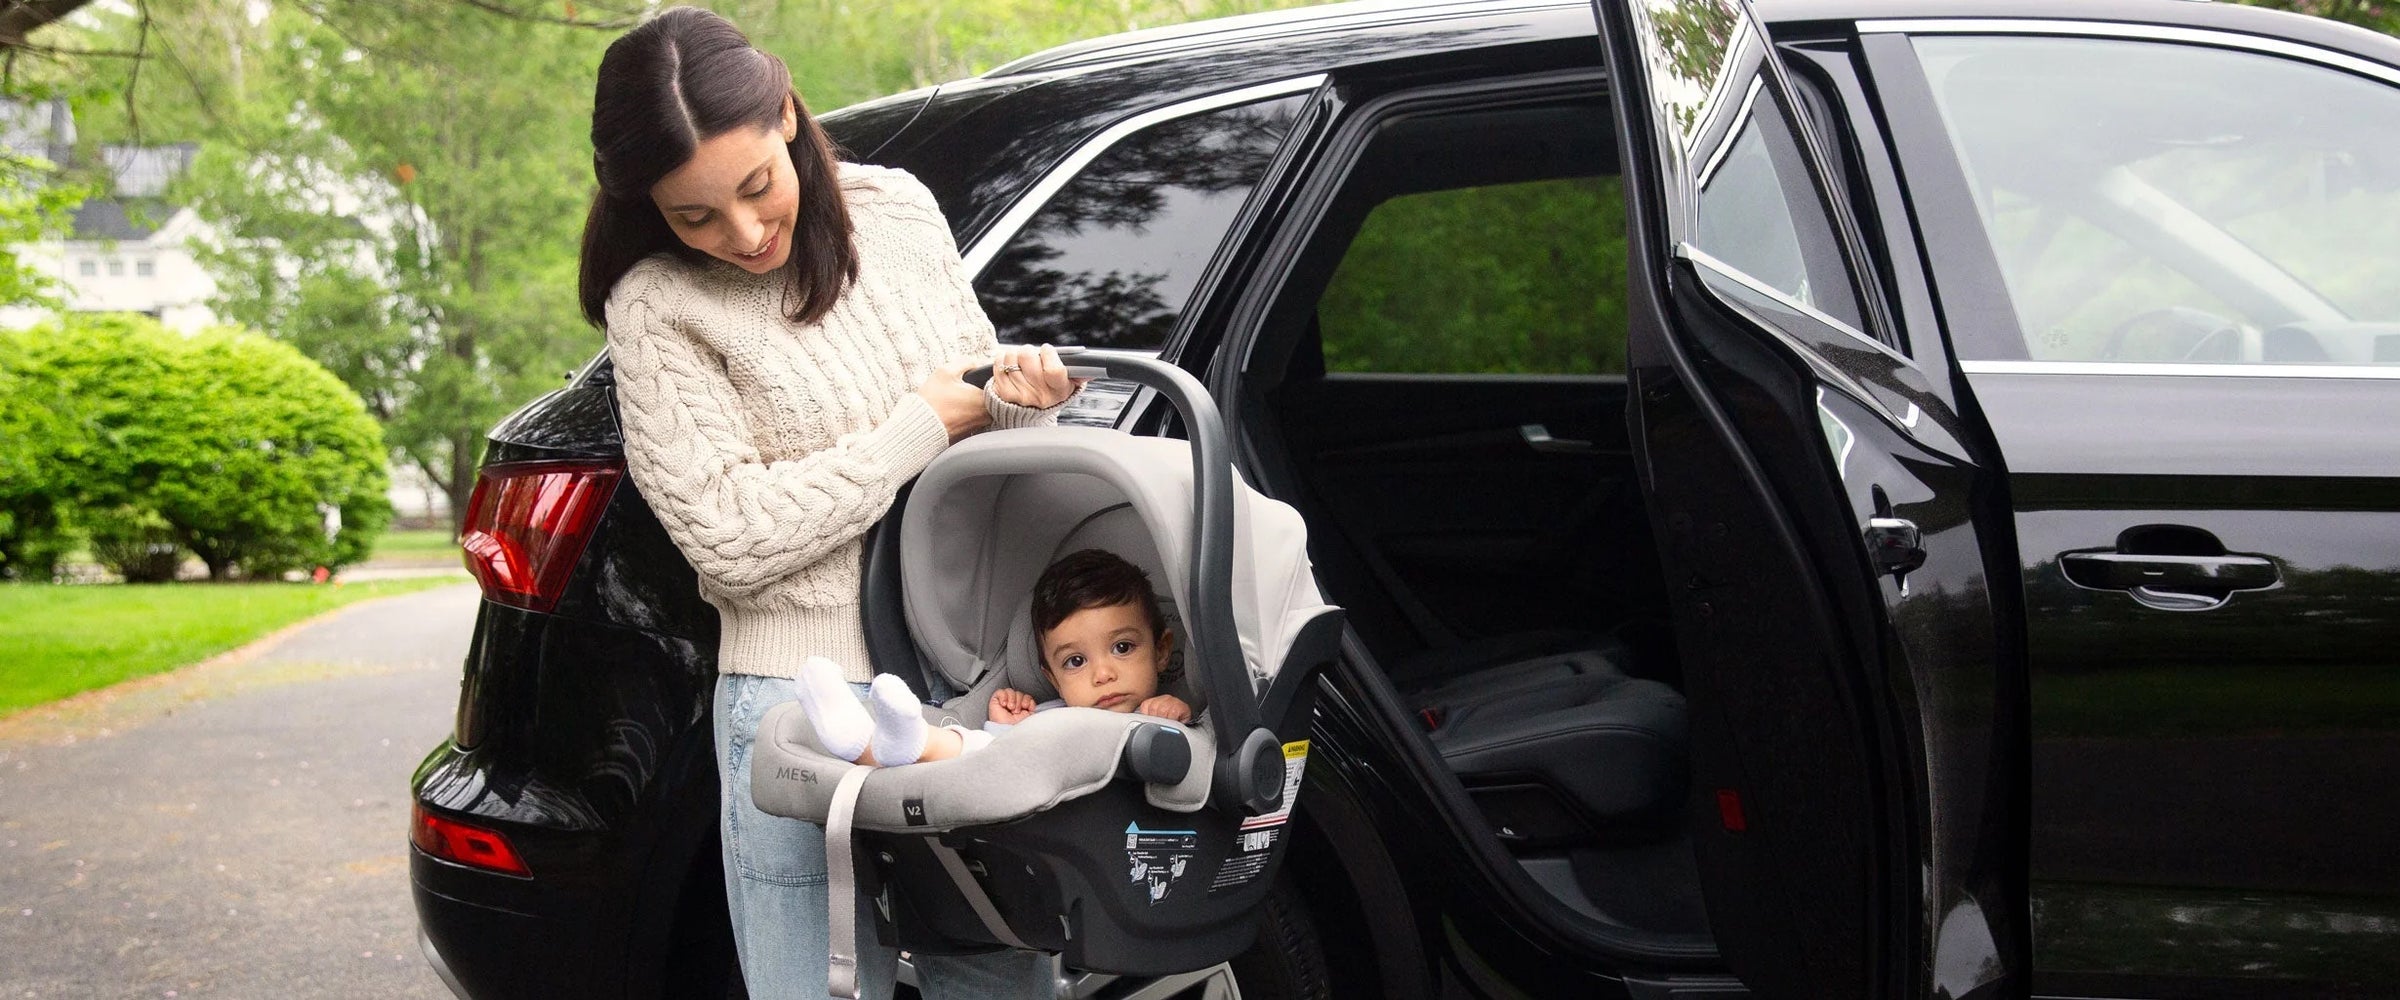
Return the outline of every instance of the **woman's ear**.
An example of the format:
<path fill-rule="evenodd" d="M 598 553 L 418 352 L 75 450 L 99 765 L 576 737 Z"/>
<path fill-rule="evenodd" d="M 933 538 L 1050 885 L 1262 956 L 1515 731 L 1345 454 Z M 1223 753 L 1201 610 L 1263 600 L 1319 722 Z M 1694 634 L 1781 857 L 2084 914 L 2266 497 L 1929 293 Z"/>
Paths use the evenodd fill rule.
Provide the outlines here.
<path fill-rule="evenodd" d="M 798 131 L 797 97 L 792 94 L 787 94 L 782 110 L 781 129 L 783 137 L 787 143 L 796 140 Z"/>

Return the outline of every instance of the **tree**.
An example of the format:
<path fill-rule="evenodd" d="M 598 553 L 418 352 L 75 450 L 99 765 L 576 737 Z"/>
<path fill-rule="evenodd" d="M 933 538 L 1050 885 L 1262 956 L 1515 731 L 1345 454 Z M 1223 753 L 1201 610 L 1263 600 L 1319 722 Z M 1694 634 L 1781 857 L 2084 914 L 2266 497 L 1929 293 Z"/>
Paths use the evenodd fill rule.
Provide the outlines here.
<path fill-rule="evenodd" d="M 597 348 L 600 339 L 580 322 L 573 299 L 574 251 L 589 182 L 586 97 L 558 81 L 591 79 L 605 36 L 505 19 L 455 7 L 426 11 L 450 24 L 355 22 L 337 28 L 287 11 L 269 17 L 266 46 L 278 56 L 264 67 L 252 59 L 237 131 L 207 147 L 186 189 L 201 212 L 232 238 L 209 256 L 221 283 L 220 311 L 232 320 L 274 332 L 327 364 L 369 403 L 396 452 L 430 473 L 461 513 L 472 490 L 484 432 L 502 415 L 548 387 Z"/>
<path fill-rule="evenodd" d="M 59 393 L 62 387 L 33 371 L 37 362 L 25 333 L 0 333 L 0 578 L 48 581 L 54 574 L 58 561 L 74 544 L 66 523 L 71 504 L 71 487 L 61 461 L 61 452 L 77 431 L 63 415 L 68 401 Z"/>
<path fill-rule="evenodd" d="M 92 539 L 94 551 L 131 579 L 172 574 L 176 549 L 189 549 L 207 565 L 211 579 L 271 576 L 287 569 L 318 565 L 337 567 L 363 559 L 390 518 L 381 434 L 357 398 L 329 373 L 289 346 L 252 332 L 224 327 L 182 337 L 143 317 L 79 315 L 7 337 L 9 397 L 51 407 L 40 479 Z"/>
<path fill-rule="evenodd" d="M 206 255 L 220 283 L 219 315 L 295 344 L 340 376 L 369 405 L 398 456 L 428 472 L 463 517 L 486 429 L 600 348 L 600 337 L 582 323 L 574 299 L 577 241 L 590 194 L 589 91 L 601 52 L 633 14 L 595 4 L 547 7 L 502 0 L 330 0 L 272 5 L 263 19 L 235 0 L 197 0 L 191 4 L 96 12 L 78 43 L 93 51 L 141 51 L 121 89 L 102 89 L 77 106 L 93 139 L 200 139 L 204 150 L 181 194 L 228 238 Z M 815 111 L 971 73 L 1052 43 L 1287 2 L 1248 0 L 1135 0 L 1103 7 L 1060 0 L 901 0 L 869 10 L 827 0 L 716 4 L 766 48 L 783 56 Z"/>

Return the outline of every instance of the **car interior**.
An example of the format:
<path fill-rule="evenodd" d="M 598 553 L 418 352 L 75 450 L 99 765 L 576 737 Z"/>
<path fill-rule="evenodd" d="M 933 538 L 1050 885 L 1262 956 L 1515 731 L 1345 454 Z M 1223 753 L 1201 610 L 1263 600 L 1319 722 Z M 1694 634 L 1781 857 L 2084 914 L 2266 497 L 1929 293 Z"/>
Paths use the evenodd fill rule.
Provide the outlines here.
<path fill-rule="evenodd" d="M 1575 911 L 1630 931 L 1703 936 L 1709 931 L 1682 822 L 1687 802 L 1686 716 L 1659 565 L 1627 435 L 1623 203 L 1607 104 L 1597 93 L 1391 114 L 1373 131 L 1297 254 L 1243 364 L 1241 408 L 1250 444 L 1306 518 L 1317 572 L 1430 747 L 1466 789 L 1486 828 L 1533 880 Z"/>

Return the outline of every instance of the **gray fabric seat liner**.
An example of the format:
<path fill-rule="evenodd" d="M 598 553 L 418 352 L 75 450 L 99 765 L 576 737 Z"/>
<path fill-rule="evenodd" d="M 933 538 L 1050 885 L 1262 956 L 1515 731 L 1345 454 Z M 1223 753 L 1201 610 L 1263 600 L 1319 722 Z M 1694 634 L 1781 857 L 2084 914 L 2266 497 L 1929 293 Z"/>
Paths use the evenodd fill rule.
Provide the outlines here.
<path fill-rule="evenodd" d="M 1685 786 L 1688 721 L 1684 697 L 1662 682 L 1629 677 L 1614 662 L 1624 648 L 1612 644 L 1478 669 L 1408 694 L 1412 706 L 1436 710 L 1439 721 L 1428 738 L 1448 766 L 1467 781 L 1535 776 L 1599 820 L 1649 816 L 1671 805 Z"/>

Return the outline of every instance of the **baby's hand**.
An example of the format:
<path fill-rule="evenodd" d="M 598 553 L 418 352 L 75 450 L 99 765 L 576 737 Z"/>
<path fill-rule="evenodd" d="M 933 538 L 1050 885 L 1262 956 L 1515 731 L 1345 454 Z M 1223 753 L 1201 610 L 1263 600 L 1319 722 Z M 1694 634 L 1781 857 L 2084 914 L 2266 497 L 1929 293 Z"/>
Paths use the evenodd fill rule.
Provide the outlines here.
<path fill-rule="evenodd" d="M 1033 713 L 1037 704 L 1029 694 L 1012 689 L 1004 688 L 995 692 L 989 703 L 987 715 L 992 722 L 1011 725 L 1021 722 Z"/>
<path fill-rule="evenodd" d="M 1137 713 L 1162 718 L 1181 723 L 1188 723 L 1190 719 L 1190 708 L 1187 703 L 1172 695 L 1159 695 L 1146 700 L 1138 706 Z"/>

